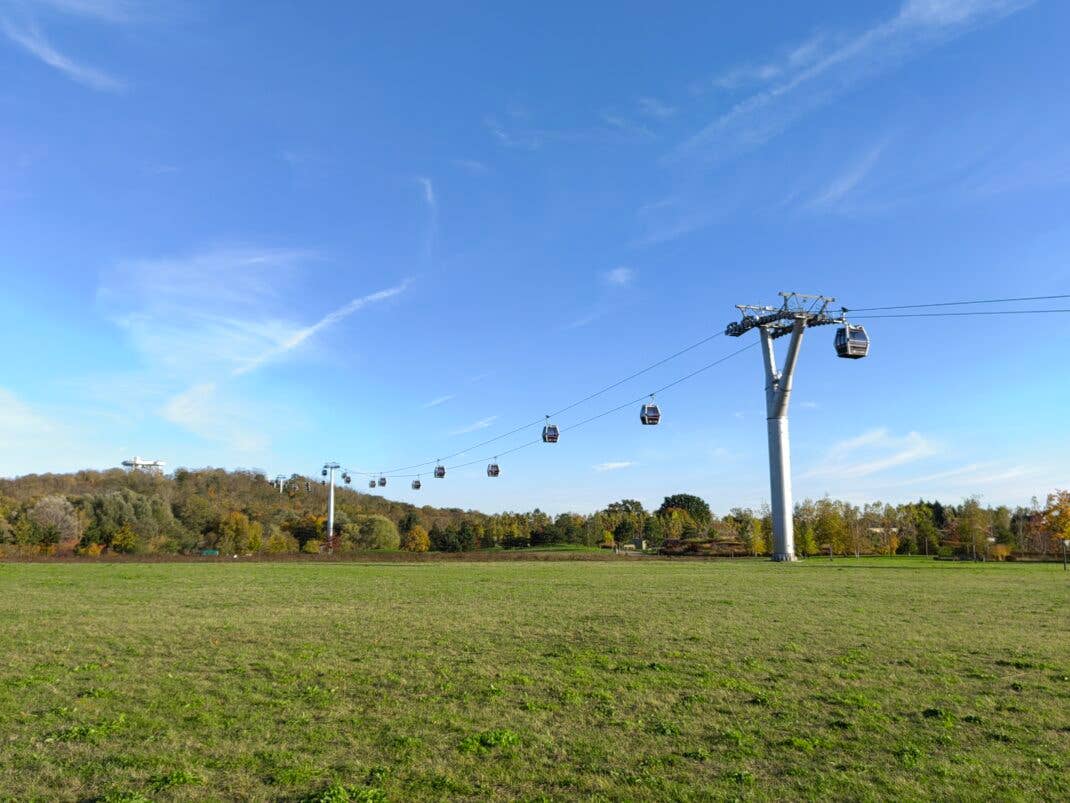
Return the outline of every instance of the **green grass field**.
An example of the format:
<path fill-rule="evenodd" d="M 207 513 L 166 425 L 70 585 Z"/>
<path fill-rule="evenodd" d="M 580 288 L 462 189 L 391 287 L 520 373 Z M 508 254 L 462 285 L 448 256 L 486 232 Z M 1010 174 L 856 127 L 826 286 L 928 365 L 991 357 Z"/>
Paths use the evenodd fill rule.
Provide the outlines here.
<path fill-rule="evenodd" d="M 761 562 L 630 561 L 382 564 L 0 564 L 0 799 L 539 799 L 1070 799 L 1070 577 L 1057 565 L 952 564 L 911 560 L 811 561 L 790 567 Z"/>

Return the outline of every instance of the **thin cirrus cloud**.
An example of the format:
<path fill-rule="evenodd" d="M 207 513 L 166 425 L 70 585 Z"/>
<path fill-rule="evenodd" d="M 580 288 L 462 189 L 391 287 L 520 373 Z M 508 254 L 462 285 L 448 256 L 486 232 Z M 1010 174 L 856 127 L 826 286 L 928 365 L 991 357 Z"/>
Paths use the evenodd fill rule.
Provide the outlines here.
<path fill-rule="evenodd" d="M 820 461 L 801 476 L 808 479 L 849 477 L 853 479 L 865 477 L 919 461 L 937 454 L 936 445 L 919 433 L 912 431 L 903 436 L 892 435 L 887 428 L 878 428 L 838 442 L 832 445 Z"/>
<path fill-rule="evenodd" d="M 490 168 L 484 163 L 480 161 L 472 159 L 456 159 L 452 161 L 454 165 L 473 174 L 484 174 L 488 172 Z"/>
<path fill-rule="evenodd" d="M 125 90 L 126 84 L 121 80 L 101 70 L 81 63 L 62 53 L 51 44 L 34 22 L 23 25 L 17 25 L 7 18 L 0 18 L 0 29 L 7 39 L 40 61 L 78 83 L 98 91 L 117 93 Z"/>
<path fill-rule="evenodd" d="M 713 82 L 726 90 L 744 85 L 760 86 L 667 154 L 666 161 L 694 158 L 711 163 L 759 146 L 783 132 L 802 117 L 830 103 L 854 87 L 892 69 L 931 48 L 959 36 L 980 25 L 999 20 L 1032 4 L 1033 0 L 906 0 L 895 15 L 853 36 L 836 35 L 813 38 L 790 50 L 785 60 L 734 68 Z"/>
<path fill-rule="evenodd" d="M 191 386 L 168 400 L 159 412 L 162 418 L 205 440 L 224 443 L 237 452 L 248 453 L 261 453 L 269 447 L 269 441 L 262 420 L 259 427 L 251 418 L 257 417 L 248 403 L 238 403 L 223 396 L 216 382 L 202 382 Z"/>
<path fill-rule="evenodd" d="M 848 198 L 868 177 L 879 160 L 886 143 L 881 142 L 869 149 L 823 187 L 805 206 L 812 211 L 841 209 Z"/>
<path fill-rule="evenodd" d="M 631 285 L 638 276 L 637 271 L 631 268 L 622 266 L 613 269 L 603 274 L 603 278 L 606 283 L 613 286 L 621 287 Z"/>
<path fill-rule="evenodd" d="M 676 108 L 653 97 L 642 97 L 637 101 L 637 105 L 641 113 L 649 117 L 660 119 L 666 119 L 676 114 L 677 110 Z"/>
<path fill-rule="evenodd" d="M 637 464 L 632 461 L 611 461 L 598 464 L 593 467 L 595 471 L 600 473 L 605 472 L 626 469 L 634 466 Z"/>
<path fill-rule="evenodd" d="M 409 285 L 409 280 L 348 301 L 307 325 L 292 321 L 292 290 L 298 279 L 307 280 L 309 268 L 322 258 L 312 251 L 232 246 L 185 256 L 126 261 L 103 275 L 97 295 L 98 307 L 122 329 L 145 365 L 141 372 L 145 383 L 173 387 L 179 382 L 184 389 L 163 400 L 155 409 L 162 418 L 206 440 L 224 443 L 243 453 L 263 452 L 268 446 L 264 433 L 280 415 L 291 415 L 290 411 L 261 409 L 264 405 L 238 395 L 227 383 L 287 357 L 359 311 L 401 295 Z"/>
<path fill-rule="evenodd" d="M 53 12 L 57 14 L 86 18 L 115 23 L 130 22 L 144 15 L 142 5 L 134 0 L 23 0 L 23 5 L 35 7 L 42 12 Z"/>
<path fill-rule="evenodd" d="M 497 420 L 498 416 L 494 415 L 476 421 L 469 425 L 450 431 L 451 436 L 467 434 L 488 428 Z"/>
<path fill-rule="evenodd" d="M 295 323 L 289 317 L 288 290 L 293 286 L 298 270 L 319 259 L 313 251 L 243 247 L 213 250 L 186 256 L 123 262 L 105 275 L 97 294 L 99 306 L 124 332 L 151 369 L 173 378 L 202 381 L 205 376 L 244 375 L 283 357 L 360 310 L 400 295 L 410 285 L 408 281 L 351 300 L 310 324 Z"/>
<path fill-rule="evenodd" d="M 245 374 L 272 360 L 277 359 L 296 348 L 318 333 L 336 324 L 366 306 L 392 298 L 401 294 L 409 285 L 409 280 L 405 280 L 401 284 L 353 299 L 346 304 L 332 311 L 311 325 L 298 329 L 278 345 L 265 351 L 234 371 L 235 375 Z"/>
<path fill-rule="evenodd" d="M 31 472 L 71 471 L 101 464 L 101 455 L 115 450 L 106 444 L 95 443 L 92 434 L 96 429 L 85 421 L 85 409 L 79 406 L 55 415 L 43 413 L 9 389 L 0 387 L 0 477 L 8 477 Z"/>
<path fill-rule="evenodd" d="M 423 404 L 422 407 L 426 409 L 436 407 L 445 403 L 455 398 L 455 394 L 447 394 L 431 400 Z"/>

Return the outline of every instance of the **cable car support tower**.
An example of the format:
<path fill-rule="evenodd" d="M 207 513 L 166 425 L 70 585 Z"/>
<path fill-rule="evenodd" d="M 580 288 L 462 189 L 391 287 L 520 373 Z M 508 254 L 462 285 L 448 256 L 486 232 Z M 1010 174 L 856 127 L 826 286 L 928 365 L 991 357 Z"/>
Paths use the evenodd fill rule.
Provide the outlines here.
<path fill-rule="evenodd" d="M 793 378 L 804 333 L 809 327 L 839 324 L 848 341 L 853 330 L 861 332 L 862 338 L 866 338 L 864 329 L 848 325 L 844 308 L 837 314 L 830 314 L 828 308 L 836 299 L 824 296 L 781 292 L 782 303 L 781 307 L 746 305 L 736 305 L 743 319 L 727 324 L 725 335 L 738 337 L 755 328 L 759 329 L 766 381 L 766 401 L 773 539 L 772 561 L 795 561 L 796 557 L 794 544 L 788 413 Z M 777 370 L 774 340 L 791 335 L 783 369 Z M 868 337 L 863 351 L 859 340 L 859 353 L 847 353 L 840 349 L 838 335 L 837 350 L 843 357 L 863 357 L 868 349 Z"/>

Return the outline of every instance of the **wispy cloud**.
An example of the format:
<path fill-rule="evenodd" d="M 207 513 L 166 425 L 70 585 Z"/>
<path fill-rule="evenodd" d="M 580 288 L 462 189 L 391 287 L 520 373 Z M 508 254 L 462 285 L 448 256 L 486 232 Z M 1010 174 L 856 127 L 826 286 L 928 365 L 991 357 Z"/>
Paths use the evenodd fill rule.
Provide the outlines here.
<path fill-rule="evenodd" d="M 429 263 L 432 259 L 438 231 L 438 203 L 433 182 L 429 177 L 417 176 L 416 181 L 422 190 L 423 199 L 427 207 L 428 215 L 428 226 L 425 241 L 425 256 Z"/>
<path fill-rule="evenodd" d="M 1031 4 L 1032 0 L 907 0 L 894 16 L 852 36 L 830 36 L 810 40 L 792 51 L 786 60 L 761 66 L 757 71 L 744 67 L 736 76 L 726 75 L 720 84 L 737 86 L 748 81 L 767 85 L 739 102 L 675 149 L 670 158 L 696 157 L 706 161 L 715 161 L 762 144 L 776 136 L 803 116 L 831 102 L 862 82 L 888 71 L 928 49 L 962 34 L 979 25 L 1003 18 Z"/>
<path fill-rule="evenodd" d="M 715 76 L 710 82 L 710 86 L 723 90 L 735 90 L 769 82 L 802 68 L 816 61 L 828 47 L 828 36 L 819 34 L 789 48 L 775 58 L 760 63 L 737 65 Z"/>
<path fill-rule="evenodd" d="M 969 488 L 976 488 L 993 483 L 1016 479 L 1035 473 L 1021 465 L 1008 466 L 997 462 L 989 461 L 970 463 L 956 468 L 914 477 L 895 483 L 896 486 L 930 485 L 934 483 L 941 483 Z"/>
<path fill-rule="evenodd" d="M 209 250 L 185 256 L 132 260 L 120 263 L 105 273 L 97 293 L 98 303 L 107 316 L 122 327 L 149 367 L 173 376 L 196 380 L 208 373 L 227 373 L 246 365 L 272 349 L 280 347 L 304 328 L 286 319 L 285 293 L 295 273 L 317 257 L 309 251 L 239 247 Z"/>
<path fill-rule="evenodd" d="M 632 461 L 612 461 L 598 464 L 593 467 L 594 471 L 601 472 L 620 470 L 638 465 Z"/>
<path fill-rule="evenodd" d="M 338 323 L 364 307 L 400 295 L 411 283 L 407 280 L 400 284 L 368 295 L 353 299 L 346 304 L 329 313 L 313 324 L 299 329 L 287 337 L 278 345 L 265 351 L 234 371 L 235 375 L 245 374 L 272 360 L 276 359 L 293 350 L 318 333 Z"/>
<path fill-rule="evenodd" d="M 431 400 L 422 405 L 425 408 L 432 408 L 445 403 L 455 398 L 456 395 L 450 394 L 448 395 L 444 395 Z"/>
<path fill-rule="evenodd" d="M 498 117 L 494 115 L 486 115 L 483 121 L 487 130 L 496 141 L 501 145 L 508 148 L 515 148 L 525 150 L 538 150 L 543 143 L 544 136 L 543 132 L 512 126 L 504 122 Z"/>
<path fill-rule="evenodd" d="M 893 436 L 886 428 L 879 428 L 833 444 L 821 460 L 802 476 L 806 478 L 834 477 L 839 478 L 859 478 L 869 476 L 896 467 L 919 461 L 936 453 L 936 446 L 916 431 L 903 436 Z"/>
<path fill-rule="evenodd" d="M 726 217 L 734 207 L 736 201 L 727 192 L 719 195 L 712 203 L 706 200 L 701 203 L 690 203 L 679 197 L 668 197 L 652 203 L 645 204 L 637 210 L 637 218 L 643 233 L 630 244 L 637 246 L 651 246 L 675 240 L 705 228 Z"/>
<path fill-rule="evenodd" d="M 224 443 L 238 452 L 261 452 L 269 446 L 269 440 L 263 429 L 250 427 L 250 414 L 248 405 L 232 403 L 221 397 L 217 384 L 212 382 L 197 383 L 168 400 L 160 411 L 161 416 L 166 420 L 204 439 Z"/>
<path fill-rule="evenodd" d="M 35 411 L 7 389 L 0 388 L 0 449 L 12 448 L 14 439 L 27 436 L 34 437 L 46 435 L 55 429 L 53 422 Z"/>
<path fill-rule="evenodd" d="M 409 281 L 352 300 L 308 325 L 290 320 L 293 308 L 287 297 L 296 275 L 320 258 L 310 251 L 244 247 L 218 249 L 187 256 L 123 262 L 106 273 L 98 290 L 98 302 L 103 311 L 125 331 L 134 347 L 157 375 L 193 381 L 247 373 L 285 355 L 361 309 L 403 293 Z"/>
<path fill-rule="evenodd" d="M 489 428 L 498 417 L 496 414 L 476 421 L 469 425 L 448 432 L 452 436 L 462 435 Z"/>
<path fill-rule="evenodd" d="M 472 173 L 479 174 L 484 174 L 489 172 L 489 167 L 484 163 L 480 161 L 472 159 L 456 159 L 452 161 L 454 165 Z"/>
<path fill-rule="evenodd" d="M 566 323 L 559 327 L 559 331 L 567 331 L 584 327 L 592 323 L 605 315 L 606 309 L 598 308 L 584 314 Z"/>
<path fill-rule="evenodd" d="M 620 287 L 627 286 L 634 282 L 638 274 L 636 270 L 628 267 L 621 266 L 608 271 L 603 274 L 604 281 L 610 285 Z"/>
<path fill-rule="evenodd" d="M 437 203 L 435 195 L 433 183 L 431 179 L 426 177 L 417 177 L 416 180 L 423 190 L 424 199 L 428 206 L 429 210 L 433 213 L 437 213 Z"/>
<path fill-rule="evenodd" d="M 66 414 L 47 414 L 37 409 L 6 388 L 0 388 L 0 478 L 34 471 L 47 472 L 64 471 L 108 465 L 109 457 L 119 462 L 114 447 L 103 447 L 92 442 L 95 428 L 80 418 L 87 413 L 81 405 Z"/>
<path fill-rule="evenodd" d="M 53 12 L 64 15 L 81 17 L 115 23 L 130 22 L 143 16 L 142 4 L 131 0 L 23 0 L 23 5 L 35 7 L 44 12 Z"/>
<path fill-rule="evenodd" d="M 45 64 L 62 73 L 71 79 L 94 90 L 110 92 L 119 92 L 125 89 L 124 82 L 103 71 L 87 65 L 81 64 L 57 50 L 33 22 L 23 25 L 17 25 L 7 18 L 0 18 L 0 30 L 8 39 Z"/>
<path fill-rule="evenodd" d="M 821 189 L 806 205 L 810 210 L 837 208 L 864 180 L 870 173 L 878 161 L 886 143 L 882 141 L 867 151 Z"/>
<path fill-rule="evenodd" d="M 665 103 L 654 97 L 641 97 L 637 102 L 638 109 L 644 115 L 658 119 L 663 119 L 668 118 L 676 114 L 677 110 L 675 107 Z"/>
<path fill-rule="evenodd" d="M 603 123 L 611 130 L 617 132 L 630 140 L 647 140 L 655 138 L 654 132 L 642 124 L 635 121 L 628 116 L 611 110 L 601 112 L 600 116 Z"/>
<path fill-rule="evenodd" d="M 650 129 L 626 115 L 612 110 L 603 110 L 598 115 L 598 122 L 580 124 L 573 127 L 539 127 L 532 124 L 530 113 L 513 114 L 507 119 L 494 114 L 485 116 L 483 122 L 486 129 L 501 146 L 513 149 L 535 151 L 550 143 L 597 143 L 630 144 L 650 141 L 656 136 Z"/>

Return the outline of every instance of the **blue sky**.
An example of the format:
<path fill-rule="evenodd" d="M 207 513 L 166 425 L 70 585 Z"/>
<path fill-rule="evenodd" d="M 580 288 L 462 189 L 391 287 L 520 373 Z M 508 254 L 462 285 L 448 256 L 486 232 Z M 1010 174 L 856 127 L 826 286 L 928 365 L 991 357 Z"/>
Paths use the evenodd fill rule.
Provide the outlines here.
<path fill-rule="evenodd" d="M 1069 5 L 1051 0 L 913 0 L 882 2 L 599 4 L 446 4 L 142 3 L 135 0 L 0 0 L 0 316 L 7 346 L 0 384 L 0 475 L 111 466 L 135 454 L 185 466 L 257 467 L 271 473 L 314 473 L 327 458 L 369 472 L 431 460 L 538 418 L 724 327 L 738 303 L 774 303 L 779 290 L 827 293 L 852 307 L 1068 292 L 1070 285 Z M 833 358 L 831 329 L 812 329 L 804 342 L 791 419 L 796 498 L 829 494 L 858 502 L 982 494 L 983 501 L 1017 503 L 1070 482 L 1066 316 L 874 320 L 872 358 L 854 363 Z M 662 394 L 663 425 L 643 429 L 632 407 L 502 459 L 502 477 L 489 480 L 477 465 L 415 492 L 396 479 L 385 490 L 396 499 L 482 509 L 591 510 L 625 496 L 654 505 L 672 491 L 698 492 L 719 510 L 768 498 L 762 367 L 752 349 Z M 746 343 L 720 337 L 560 417 L 564 427 L 664 385 Z M 485 458 L 537 437 L 536 427 L 448 462 Z"/>

